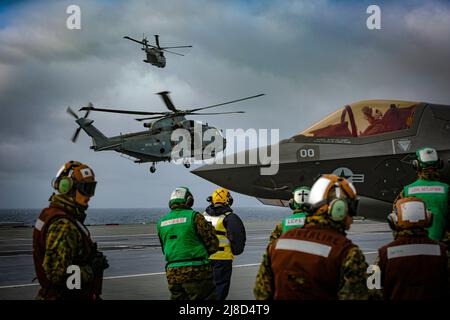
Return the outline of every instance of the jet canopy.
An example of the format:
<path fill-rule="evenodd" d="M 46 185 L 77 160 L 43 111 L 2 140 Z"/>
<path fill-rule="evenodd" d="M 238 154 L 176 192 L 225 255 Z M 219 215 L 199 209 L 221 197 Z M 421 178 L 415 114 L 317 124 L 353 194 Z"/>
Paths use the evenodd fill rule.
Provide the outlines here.
<path fill-rule="evenodd" d="M 411 128 L 414 114 L 418 102 L 391 100 L 366 100 L 342 107 L 325 118 L 298 134 L 300 135 L 312 137 L 361 137 L 377 135 L 389 132 L 408 129 Z"/>

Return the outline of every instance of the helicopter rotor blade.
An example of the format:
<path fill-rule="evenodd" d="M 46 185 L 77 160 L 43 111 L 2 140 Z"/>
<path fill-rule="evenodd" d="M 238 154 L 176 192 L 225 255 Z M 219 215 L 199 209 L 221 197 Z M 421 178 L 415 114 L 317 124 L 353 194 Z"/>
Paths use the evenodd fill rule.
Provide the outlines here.
<path fill-rule="evenodd" d="M 71 140 L 74 144 L 77 140 L 80 132 L 81 131 L 81 127 L 78 127 L 74 133 L 71 139 Z"/>
<path fill-rule="evenodd" d="M 160 49 L 161 49 L 159 42 L 159 35 L 154 35 L 155 39 L 156 46 Z"/>
<path fill-rule="evenodd" d="M 76 119 L 79 119 L 78 115 L 69 107 L 68 107 L 66 111 L 68 113 Z"/>
<path fill-rule="evenodd" d="M 185 46 L 179 46 L 165 47 L 161 47 L 161 49 L 167 49 L 182 48 L 191 48 L 192 46 L 193 45 L 189 45 Z"/>
<path fill-rule="evenodd" d="M 171 51 L 161 48 L 160 47 L 161 50 L 167 52 L 177 55 L 184 56 L 183 54 L 178 53 Z"/>
<path fill-rule="evenodd" d="M 122 38 L 127 39 L 133 41 L 140 44 L 145 45 L 147 41 L 143 42 L 145 41 L 140 41 L 132 38 L 128 36 L 125 36 Z"/>
<path fill-rule="evenodd" d="M 86 112 L 83 118 L 87 118 L 91 111 L 93 107 L 93 104 L 90 102 L 89 101 Z"/>
<path fill-rule="evenodd" d="M 133 111 L 114 109 L 100 108 L 96 108 L 92 106 L 87 106 L 89 107 L 84 107 L 78 110 L 81 111 L 91 111 L 104 112 L 113 113 L 126 114 L 145 115 L 164 115 L 168 113 L 166 112 L 151 112 L 137 111 Z"/>
<path fill-rule="evenodd" d="M 142 121 L 155 119 L 159 119 L 167 117 L 168 116 L 163 115 L 161 116 L 148 117 L 142 118 L 137 118 L 134 120 L 138 121 Z"/>
<path fill-rule="evenodd" d="M 194 109 L 186 110 L 186 112 L 193 112 L 206 109 L 212 108 L 220 106 L 237 102 L 246 100 L 251 99 L 262 96 L 266 95 L 264 94 L 260 94 L 256 95 L 239 99 L 226 102 L 209 106 L 205 107 L 199 108 Z"/>
<path fill-rule="evenodd" d="M 181 110 L 176 109 L 176 108 L 171 100 L 169 94 L 171 93 L 168 91 L 163 91 L 156 94 L 160 95 L 163 100 L 165 104 L 168 109 L 174 112 L 178 112 Z"/>
<path fill-rule="evenodd" d="M 211 115 L 228 114 L 241 114 L 246 112 L 242 111 L 233 111 L 231 112 L 225 112 L 209 113 L 194 113 L 196 112 L 190 113 L 185 114 L 187 115 Z"/>

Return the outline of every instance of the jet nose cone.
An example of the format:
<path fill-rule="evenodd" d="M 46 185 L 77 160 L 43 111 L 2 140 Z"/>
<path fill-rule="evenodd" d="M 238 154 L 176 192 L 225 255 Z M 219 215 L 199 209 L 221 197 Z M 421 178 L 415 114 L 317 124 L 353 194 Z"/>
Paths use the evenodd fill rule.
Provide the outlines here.
<path fill-rule="evenodd" d="M 213 164 L 209 165 L 205 165 L 196 169 L 191 171 L 194 174 L 213 183 L 231 190 L 242 193 L 247 194 L 251 193 L 253 190 L 253 184 L 257 176 L 255 173 L 256 168 L 254 167 L 241 166 L 222 164 Z"/>

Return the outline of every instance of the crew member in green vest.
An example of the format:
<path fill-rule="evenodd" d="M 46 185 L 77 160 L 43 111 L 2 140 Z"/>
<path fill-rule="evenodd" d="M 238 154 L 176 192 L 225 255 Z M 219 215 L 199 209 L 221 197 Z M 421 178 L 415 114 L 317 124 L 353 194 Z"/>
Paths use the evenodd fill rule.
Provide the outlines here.
<path fill-rule="evenodd" d="M 158 234 L 166 261 L 166 275 L 172 300 L 215 300 L 215 285 L 212 265 L 210 263 L 208 257 L 219 249 L 219 243 L 214 229 L 210 223 L 206 221 L 203 215 L 193 210 L 192 207 L 194 200 L 193 196 L 187 187 L 178 187 L 172 192 L 169 203 L 171 211 L 165 216 L 158 221 L 157 228 Z"/>
<path fill-rule="evenodd" d="M 310 188 L 305 186 L 301 186 L 296 188 L 295 188 L 292 194 L 293 197 L 289 200 L 289 207 L 293 210 L 293 214 L 283 219 L 282 222 L 277 225 L 274 230 L 271 234 L 269 244 L 280 237 L 284 233 L 293 228 L 303 227 L 305 223 L 306 215 L 304 208 L 304 204 L 308 201 L 308 197 L 310 192 Z"/>
<path fill-rule="evenodd" d="M 416 151 L 417 159 L 412 162 L 417 171 L 418 177 L 416 181 L 404 187 L 398 198 L 414 196 L 423 200 L 426 204 L 427 209 L 431 211 L 433 216 L 431 225 L 428 229 L 428 237 L 433 240 L 440 241 L 443 239 L 446 229 L 449 206 L 449 185 L 439 181 L 439 171 L 443 166 L 443 162 L 439 158 L 435 149 L 431 148 L 422 148 Z"/>

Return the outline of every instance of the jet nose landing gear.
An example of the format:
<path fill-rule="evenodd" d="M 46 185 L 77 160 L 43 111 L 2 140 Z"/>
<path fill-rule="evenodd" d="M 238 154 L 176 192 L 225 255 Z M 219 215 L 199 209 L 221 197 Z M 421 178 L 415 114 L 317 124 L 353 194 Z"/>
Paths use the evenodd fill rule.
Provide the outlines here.
<path fill-rule="evenodd" d="M 190 162 L 189 161 L 185 161 L 183 164 L 185 168 L 190 168 Z"/>
<path fill-rule="evenodd" d="M 151 173 L 155 173 L 156 169 L 155 164 L 153 163 L 149 170 L 150 170 Z"/>

